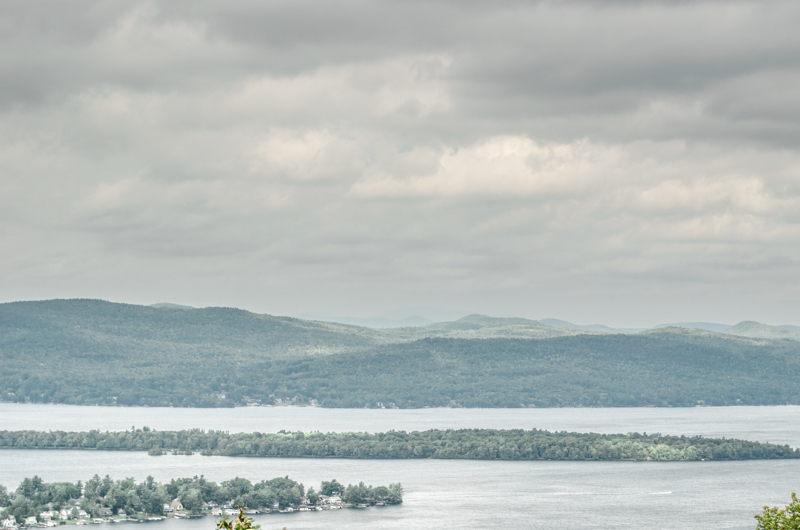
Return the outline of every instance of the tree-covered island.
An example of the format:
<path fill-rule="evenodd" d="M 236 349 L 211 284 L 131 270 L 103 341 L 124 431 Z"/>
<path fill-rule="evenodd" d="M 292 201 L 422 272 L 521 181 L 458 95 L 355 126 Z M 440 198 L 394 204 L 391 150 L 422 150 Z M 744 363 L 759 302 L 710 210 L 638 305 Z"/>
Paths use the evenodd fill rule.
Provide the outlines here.
<path fill-rule="evenodd" d="M 254 483 L 247 479 L 238 477 L 218 484 L 201 477 L 174 479 L 167 483 L 158 483 L 151 477 L 138 484 L 131 478 L 116 480 L 96 475 L 84 484 L 66 482 L 46 483 L 38 476 L 24 479 L 14 492 L 9 492 L 5 486 L 0 485 L 0 516 L 4 529 L 17 529 L 17 525 L 50 527 L 65 524 L 86 524 L 90 522 L 117 522 L 125 520 L 160 520 L 166 516 L 185 517 L 205 515 L 222 516 L 239 514 L 237 507 L 246 507 L 246 513 L 277 513 L 393 505 L 402 503 L 403 488 L 399 483 L 376 487 L 360 484 L 344 486 L 336 480 L 323 481 L 317 491 L 312 487 L 306 491 L 303 484 L 286 477 L 279 477 Z"/>
<path fill-rule="evenodd" d="M 118 432 L 85 431 L 81 432 L 49 431 L 0 431 L 0 449 L 102 450 L 111 451 L 145 451 L 154 456 L 170 453 L 184 454 L 196 452 L 208 456 L 284 457 L 297 458 L 444 459 L 503 460 L 637 460 L 672 461 L 782 459 L 800 458 L 800 450 L 788 446 L 734 439 L 675 436 L 656 434 L 611 434 L 552 432 L 534 429 L 530 430 L 459 429 L 416 431 L 391 431 L 384 433 L 323 433 L 319 432 L 233 433 L 197 429 L 177 431 L 158 431 L 145 428 Z"/>

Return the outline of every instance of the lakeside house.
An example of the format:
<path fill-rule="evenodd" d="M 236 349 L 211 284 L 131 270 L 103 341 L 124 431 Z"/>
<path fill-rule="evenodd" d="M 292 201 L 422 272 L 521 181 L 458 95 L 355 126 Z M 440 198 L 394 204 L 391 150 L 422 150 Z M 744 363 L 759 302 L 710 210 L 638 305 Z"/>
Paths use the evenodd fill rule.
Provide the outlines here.
<path fill-rule="evenodd" d="M 42 512 L 37 516 L 27 517 L 21 528 L 39 528 L 56 527 L 69 521 L 76 525 L 99 524 L 105 522 L 115 523 L 123 520 L 112 517 L 102 518 L 98 517 L 94 518 L 84 510 L 76 508 Z M 302 498 L 303 503 L 296 506 L 285 506 L 282 510 L 277 502 L 272 504 L 273 509 L 265 508 L 260 511 L 252 509 L 245 510 L 246 514 L 269 513 L 286 513 L 306 512 L 349 508 L 364 509 L 374 504 L 370 501 L 356 505 L 345 504 L 339 496 L 321 496 L 316 504 L 312 504 L 307 497 Z M 222 509 L 215 503 L 204 503 L 203 510 L 204 514 L 218 517 L 222 515 L 237 516 L 240 510 L 234 507 Z M 172 517 L 183 519 L 188 518 L 189 514 L 176 512 L 184 509 L 178 498 L 174 499 L 170 505 L 163 505 L 164 509 L 175 513 Z M 0 530 L 19 530 L 20 528 L 13 516 L 0 521 Z M 159 521 L 165 518 L 161 516 L 151 516 L 143 519 L 149 521 Z M 99 511 L 104 515 L 113 512 L 110 508 L 104 507 Z M 125 509 L 118 509 L 118 515 L 126 519 L 127 515 Z M 376 502 L 375 505 L 383 505 L 383 502 Z"/>
<path fill-rule="evenodd" d="M 67 500 L 63 508 L 55 511 L 53 502 L 43 505 L 36 510 L 37 515 L 28 518 L 19 525 L 13 516 L 7 517 L 0 523 L 0 530 L 17 530 L 29 528 L 39 528 L 56 527 L 62 525 L 75 525 L 98 524 L 105 522 L 116 523 L 126 521 L 157 521 L 165 519 L 164 515 L 168 513 L 167 517 L 186 518 L 193 516 L 210 515 L 216 517 L 224 515 L 236 517 L 239 513 L 239 508 L 234 505 L 234 501 L 225 502 L 222 506 L 212 501 L 203 502 L 199 509 L 189 514 L 178 497 L 162 505 L 164 512 L 159 514 L 139 513 L 137 509 L 131 509 L 130 518 L 125 509 L 118 508 L 116 517 L 114 507 L 102 506 L 102 503 L 116 503 L 110 499 L 101 496 L 91 495 Z M 270 508 L 264 507 L 244 509 L 244 513 L 251 515 L 261 513 L 294 513 L 349 508 L 366 508 L 370 506 L 385 504 L 374 499 L 365 498 L 357 505 L 343 502 L 341 495 L 320 495 L 313 501 L 306 495 L 294 498 L 294 503 L 282 504 L 276 501 L 269 504 Z M 88 512 L 79 506 L 91 507 Z"/>

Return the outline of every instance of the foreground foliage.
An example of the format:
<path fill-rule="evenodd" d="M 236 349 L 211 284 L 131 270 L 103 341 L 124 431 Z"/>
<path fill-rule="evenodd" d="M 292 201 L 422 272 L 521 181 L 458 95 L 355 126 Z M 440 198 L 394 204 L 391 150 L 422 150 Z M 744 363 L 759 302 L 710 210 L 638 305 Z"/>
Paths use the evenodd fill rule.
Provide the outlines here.
<path fill-rule="evenodd" d="M 757 530 L 800 530 L 800 502 L 795 493 L 791 493 L 792 500 L 790 504 L 783 509 L 765 506 L 762 513 L 755 516 L 758 522 L 757 526 Z"/>
<path fill-rule="evenodd" d="M 0 485 L 0 503 L 7 507 L 0 515 L 3 519 L 13 517 L 20 524 L 28 517 L 38 517 L 45 511 L 52 511 L 54 519 L 59 519 L 59 511 L 66 510 L 67 519 L 77 518 L 80 509 L 93 518 L 101 517 L 106 513 L 124 513 L 129 517 L 141 519 L 149 515 L 164 515 L 164 505 L 178 499 L 187 513 L 202 514 L 209 503 L 230 507 L 237 506 L 259 509 L 299 507 L 303 502 L 316 503 L 320 496 L 340 495 L 343 501 L 354 505 L 367 502 L 383 502 L 387 504 L 401 504 L 403 492 L 401 484 L 373 487 L 362 483 L 345 487 L 335 480 L 322 482 L 318 493 L 312 487 L 305 491 L 304 485 L 285 476 L 253 483 L 245 478 L 238 477 L 218 484 L 201 477 L 174 479 L 167 483 L 158 483 L 151 477 L 138 484 L 131 478 L 116 481 L 107 476 L 102 478 L 96 475 L 84 485 L 80 482 L 45 483 L 39 476 L 24 479 L 13 494 Z"/>
<path fill-rule="evenodd" d="M 216 530 L 259 530 L 262 525 L 254 525 L 254 519 L 246 515 L 243 508 L 239 506 L 239 513 L 232 521 L 227 516 L 223 516 L 217 523 Z"/>
<path fill-rule="evenodd" d="M 800 448 L 732 439 L 637 434 L 607 434 L 552 432 L 540 430 L 499 430 L 487 429 L 431 430 L 419 432 L 391 431 L 384 433 L 307 433 L 299 432 L 259 433 L 230 433 L 197 429 L 178 431 L 156 431 L 146 428 L 120 432 L 0 431 L 0 449 L 61 449 L 146 451 L 155 456 L 169 451 L 182 454 L 198 451 L 205 455 L 269 457 L 405 458 L 534 460 L 538 459 L 561 460 L 727 460 L 800 458 Z"/>

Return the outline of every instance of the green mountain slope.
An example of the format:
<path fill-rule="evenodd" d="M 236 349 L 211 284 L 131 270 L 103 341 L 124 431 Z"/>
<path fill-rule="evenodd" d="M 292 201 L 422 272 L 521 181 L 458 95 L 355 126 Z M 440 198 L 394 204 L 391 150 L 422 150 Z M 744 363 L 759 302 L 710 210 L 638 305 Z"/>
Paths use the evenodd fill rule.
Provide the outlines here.
<path fill-rule="evenodd" d="M 252 373 L 268 388 L 283 396 L 306 396 L 315 398 L 324 405 L 350 407 L 391 403 L 404 407 L 460 405 L 470 407 L 564 406 L 692 406 L 701 402 L 711 405 L 800 403 L 800 344 L 794 341 L 759 341 L 721 338 L 717 336 L 675 332 L 651 333 L 637 335 L 581 336 L 544 340 L 495 339 L 483 340 L 427 339 L 413 343 L 384 346 L 368 352 L 272 364 L 268 367 L 253 367 Z"/>
<path fill-rule="evenodd" d="M 231 406 L 254 401 L 264 404 L 314 401 L 329 407 L 397 406 L 402 407 L 442 406 L 495 407 L 544 406 L 690 406 L 702 402 L 715 405 L 800 403 L 800 341 L 744 338 L 707 331 L 667 328 L 634 334 L 582 334 L 551 338 L 480 338 L 528 336 L 543 325 L 522 319 L 486 319 L 421 328 L 378 330 L 265 315 L 227 308 L 190 309 L 145 307 L 90 300 L 54 301 L 0 304 L 0 399 L 17 401 L 166 406 Z M 450 332 L 467 333 L 470 339 L 448 338 Z"/>
<path fill-rule="evenodd" d="M 222 402 L 214 392 L 225 389 L 218 381 L 235 374 L 238 367 L 259 360 L 301 357 L 367 349 L 383 342 L 370 329 L 265 315 L 230 308 L 184 309 L 151 307 L 113 303 L 97 300 L 52 300 L 48 301 L 0 304 L 0 398 L 16 400 L 97 403 L 123 402 L 133 404 L 159 404 L 215 406 Z M 131 393 L 131 389 L 149 396 L 142 399 Z"/>
<path fill-rule="evenodd" d="M 372 330 L 350 326 L 257 314 L 233 308 L 184 309 L 165 307 L 153 307 L 113 303 L 97 300 L 52 300 L 48 301 L 0 304 L 0 334 L 2 351 L 47 352 L 72 356 L 126 356 L 133 353 L 148 355 L 144 350 L 155 349 L 166 352 L 182 349 L 200 353 L 208 351 L 218 354 L 223 351 L 235 359 L 240 349 L 246 358 L 253 354 L 266 354 L 273 357 L 358 350 L 382 342 Z"/>

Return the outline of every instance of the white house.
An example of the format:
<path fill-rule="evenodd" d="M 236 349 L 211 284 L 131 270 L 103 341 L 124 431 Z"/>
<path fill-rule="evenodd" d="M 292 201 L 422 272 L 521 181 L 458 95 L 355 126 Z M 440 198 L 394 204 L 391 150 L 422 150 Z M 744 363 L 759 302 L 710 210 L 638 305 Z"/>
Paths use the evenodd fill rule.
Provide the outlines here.
<path fill-rule="evenodd" d="M 32 516 L 25 519 L 25 524 L 28 526 L 34 526 L 38 524 L 38 522 L 35 516 Z"/>

